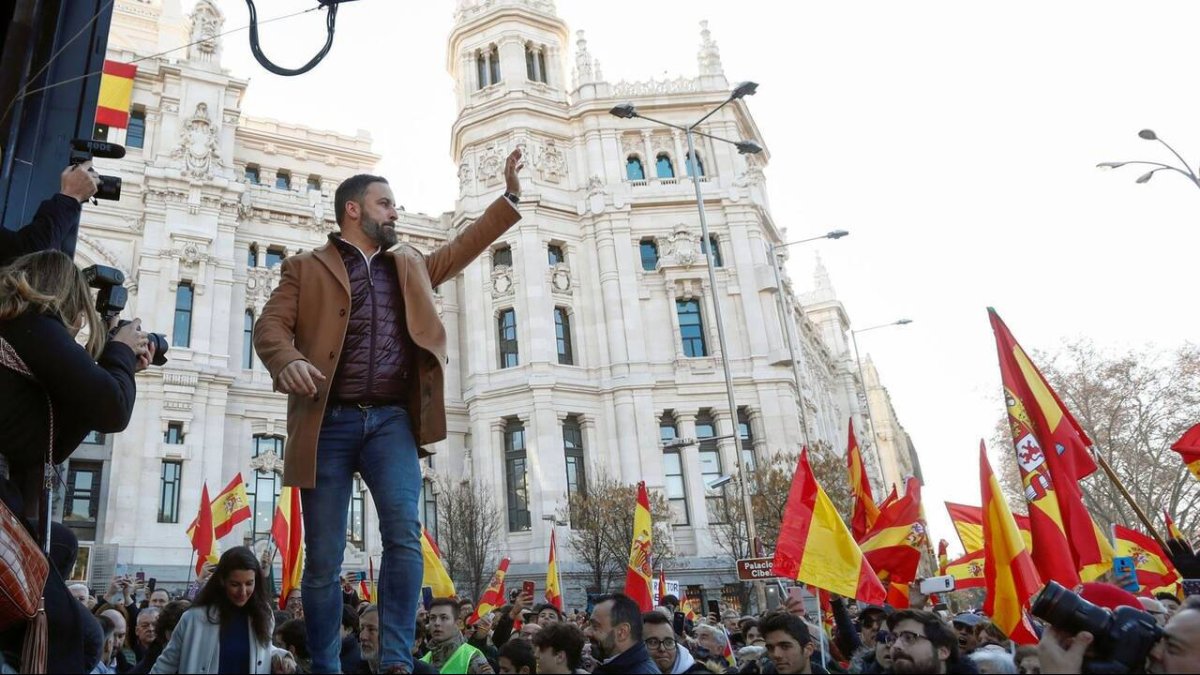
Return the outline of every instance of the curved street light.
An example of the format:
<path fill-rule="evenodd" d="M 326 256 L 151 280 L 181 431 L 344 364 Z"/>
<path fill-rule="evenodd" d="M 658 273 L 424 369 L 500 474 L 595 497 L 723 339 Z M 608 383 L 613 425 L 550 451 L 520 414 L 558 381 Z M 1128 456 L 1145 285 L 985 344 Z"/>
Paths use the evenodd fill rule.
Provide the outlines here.
<path fill-rule="evenodd" d="M 1104 162 L 1097 163 L 1097 168 L 1106 169 L 1115 169 L 1130 165 L 1138 165 L 1155 167 L 1138 177 L 1135 182 L 1139 184 L 1147 183 L 1156 172 L 1164 170 L 1174 171 L 1184 176 L 1200 189 L 1200 179 L 1179 153 L 1171 146 L 1162 139 L 1151 129 L 1142 129 L 1137 135 L 1144 140 L 1159 142 L 1171 152 L 1180 162 L 1183 168 L 1159 162 L 1141 161 Z"/>

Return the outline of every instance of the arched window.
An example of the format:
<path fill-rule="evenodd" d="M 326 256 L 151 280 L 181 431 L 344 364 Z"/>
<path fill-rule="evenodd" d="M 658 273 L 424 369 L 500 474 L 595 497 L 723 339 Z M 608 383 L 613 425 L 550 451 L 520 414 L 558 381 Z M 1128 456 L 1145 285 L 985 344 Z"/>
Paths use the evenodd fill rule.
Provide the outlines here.
<path fill-rule="evenodd" d="M 253 365 L 253 343 L 254 314 L 252 310 L 246 309 L 244 315 L 244 333 L 243 356 L 243 361 L 242 365 L 244 369 L 252 369 Z"/>
<path fill-rule="evenodd" d="M 644 271 L 655 271 L 659 260 L 659 253 L 657 243 L 652 239 L 644 239 L 640 241 L 640 253 L 642 266 Z"/>
<path fill-rule="evenodd" d="M 500 81 L 500 70 L 499 57 L 497 48 L 493 45 L 477 53 L 476 62 L 478 88 L 481 89 L 485 88 Z"/>
<path fill-rule="evenodd" d="M 710 235 L 708 240 L 712 250 L 712 258 L 714 267 L 723 267 L 723 260 L 718 239 L 716 235 Z M 702 239 L 701 244 L 701 253 L 708 254 L 708 247 Z"/>
<path fill-rule="evenodd" d="M 706 174 L 705 173 L 703 162 L 699 154 L 697 152 L 694 157 L 695 171 L 694 175 L 702 177 Z M 693 176 L 693 153 L 689 152 L 687 155 L 687 172 L 688 176 Z"/>
<path fill-rule="evenodd" d="M 569 311 L 564 307 L 555 307 L 553 312 L 555 324 L 558 364 L 573 365 L 573 350 Z"/>
<path fill-rule="evenodd" d="M 627 159 L 626 171 L 628 180 L 645 180 L 645 171 L 641 159 L 636 155 L 630 155 Z"/>
<path fill-rule="evenodd" d="M 659 178 L 675 178 L 675 173 L 670 157 L 667 153 L 658 153 L 656 160 L 656 176 Z"/>
<path fill-rule="evenodd" d="M 497 48 L 494 45 L 490 50 L 490 74 L 489 83 L 494 84 L 499 83 L 501 79 L 500 61 Z"/>

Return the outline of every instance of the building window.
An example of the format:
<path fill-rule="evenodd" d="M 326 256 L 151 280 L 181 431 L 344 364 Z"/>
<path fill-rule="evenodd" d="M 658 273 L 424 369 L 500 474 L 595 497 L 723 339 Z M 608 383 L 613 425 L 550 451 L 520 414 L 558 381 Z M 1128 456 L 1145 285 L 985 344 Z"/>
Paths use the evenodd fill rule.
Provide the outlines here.
<path fill-rule="evenodd" d="M 476 59 L 479 88 L 482 89 L 497 83 L 501 80 L 500 68 L 498 50 L 494 45 L 478 53 Z"/>
<path fill-rule="evenodd" d="M 260 168 L 256 165 L 247 165 L 244 172 L 244 176 L 247 183 L 255 185 L 260 184 Z"/>
<path fill-rule="evenodd" d="M 563 438 L 566 467 L 568 504 L 572 503 L 571 498 L 576 495 L 586 495 L 587 491 L 583 438 L 581 426 L 577 417 L 569 415 L 563 423 Z M 579 521 L 572 512 L 571 517 L 572 526 Z"/>
<path fill-rule="evenodd" d="M 498 51 L 496 47 L 492 47 L 490 55 L 490 73 L 489 82 L 492 84 L 500 83 L 502 79 Z"/>
<path fill-rule="evenodd" d="M 667 153 L 659 153 L 656 159 L 656 176 L 661 179 L 668 178 L 675 178 L 675 173 L 670 157 Z"/>
<path fill-rule="evenodd" d="M 528 501 L 525 431 L 523 425 L 519 420 L 509 420 L 506 424 L 504 431 L 505 465 L 508 523 L 509 531 L 527 531 L 532 527 Z"/>
<path fill-rule="evenodd" d="M 242 365 L 244 369 L 253 369 L 253 339 L 254 315 L 252 310 L 247 309 L 244 314 L 244 327 L 243 336 L 244 340 Z"/>
<path fill-rule="evenodd" d="M 739 409 L 738 420 L 741 460 L 743 466 L 746 470 L 747 474 L 752 476 L 756 470 L 756 465 L 754 451 L 754 440 L 750 424 L 749 413 L 745 408 Z"/>
<path fill-rule="evenodd" d="M 551 244 L 547 246 L 548 256 L 548 264 L 552 267 L 558 264 L 565 263 L 565 254 L 562 246 L 557 244 Z"/>
<path fill-rule="evenodd" d="M 172 445 L 180 445 L 184 443 L 183 423 L 176 421 L 168 422 L 166 431 L 164 433 L 164 443 Z"/>
<path fill-rule="evenodd" d="M 83 439 L 82 444 L 91 445 L 103 445 L 106 441 L 106 434 L 98 431 L 90 431 Z"/>
<path fill-rule="evenodd" d="M 135 109 L 131 111 L 128 123 L 125 146 L 135 148 L 142 148 L 144 145 L 145 129 L 145 113 L 144 109 Z"/>
<path fill-rule="evenodd" d="M 281 487 L 281 477 L 273 471 L 260 471 L 256 470 L 247 486 L 247 492 L 253 515 L 252 528 L 248 535 L 252 543 L 270 536 L 275 511 Z M 253 438 L 253 458 L 272 452 L 277 456 L 283 458 L 284 438 L 276 436 L 256 435 Z"/>
<path fill-rule="evenodd" d="M 685 526 L 690 524 L 681 453 L 678 448 L 663 450 L 663 456 L 664 476 L 666 495 L 672 515 L 671 525 Z M 660 438 L 664 443 L 677 439 L 677 429 L 673 418 L 665 415 L 660 421 Z"/>
<path fill-rule="evenodd" d="M 703 414 L 697 417 L 696 428 L 696 435 L 698 442 L 698 454 L 703 482 L 705 486 L 708 520 L 710 524 L 718 524 L 724 522 L 724 515 L 727 511 L 723 508 L 724 498 L 724 492 L 720 489 L 707 489 L 708 485 L 723 475 L 723 468 L 719 449 L 717 441 L 711 440 L 716 436 L 714 423 L 710 415 Z"/>
<path fill-rule="evenodd" d="M 284 249 L 281 247 L 271 247 L 266 250 L 265 263 L 266 267 L 270 268 L 281 264 L 286 255 Z"/>
<path fill-rule="evenodd" d="M 276 189 L 289 190 L 291 189 L 291 176 L 289 172 L 282 170 L 276 171 L 275 187 Z"/>
<path fill-rule="evenodd" d="M 506 244 L 493 249 L 492 260 L 493 269 L 503 266 L 512 267 L 513 262 L 512 255 L 512 248 Z"/>
<path fill-rule="evenodd" d="M 705 174 L 703 163 L 698 153 L 694 153 L 688 152 L 686 156 L 687 158 L 687 172 L 689 176 L 694 176 L 692 175 L 703 177 Z M 695 168 L 693 174 L 693 161 Z"/>
<path fill-rule="evenodd" d="M 191 282 L 179 282 L 176 292 L 176 300 L 172 341 L 173 346 L 188 348 L 190 344 L 190 336 L 192 325 L 192 315 L 194 295 L 194 290 Z"/>
<path fill-rule="evenodd" d="M 181 482 L 182 461 L 163 460 L 161 469 L 160 486 L 160 504 L 158 518 L 158 523 L 178 523 L 179 501 Z"/>
<path fill-rule="evenodd" d="M 564 307 L 554 307 L 554 314 L 558 359 L 558 363 L 564 365 L 573 365 L 573 350 L 569 311 Z"/>
<path fill-rule="evenodd" d="M 527 44 L 525 48 L 527 71 L 527 80 L 548 83 L 547 77 L 544 52 L 543 48 Z"/>
<path fill-rule="evenodd" d="M 534 81 L 539 81 L 535 71 L 535 52 L 531 45 L 525 45 L 525 54 L 527 70 L 527 80 Z"/>
<path fill-rule="evenodd" d="M 422 481 L 421 504 L 421 521 L 424 526 L 436 540 L 438 536 L 438 523 L 437 494 L 435 490 L 433 479 L 427 478 Z"/>
<path fill-rule="evenodd" d="M 710 235 L 708 241 L 709 245 L 705 245 L 704 240 L 701 240 L 701 250 L 703 254 L 707 255 L 709 247 L 711 244 L 712 254 L 712 260 L 714 267 L 723 267 L 723 261 L 718 239 L 716 235 Z"/>
<path fill-rule="evenodd" d="M 645 180 L 645 172 L 643 164 L 640 158 L 635 155 L 631 155 L 627 159 L 626 170 L 627 180 Z"/>
<path fill-rule="evenodd" d="M 347 523 L 347 542 L 360 550 L 365 550 L 365 498 L 366 488 L 360 476 L 356 474 L 353 479 L 353 485 Z"/>
<path fill-rule="evenodd" d="M 258 262 L 258 248 L 257 244 L 252 244 L 248 247 L 247 266 L 249 268 L 253 268 L 257 266 Z"/>
<path fill-rule="evenodd" d="M 500 368 L 507 368 L 514 367 L 519 364 L 517 330 L 514 309 L 505 309 L 500 312 L 497 319 L 500 362 Z"/>
<path fill-rule="evenodd" d="M 641 263 L 644 271 L 655 271 L 659 260 L 659 253 L 657 243 L 652 239 L 643 239 L 640 243 L 640 247 Z"/>
<path fill-rule="evenodd" d="M 83 540 L 94 540 L 100 497 L 102 463 L 95 462 L 71 461 L 69 465 L 63 520 L 65 524 L 78 529 L 77 536 Z"/>
<path fill-rule="evenodd" d="M 314 191 L 319 192 L 321 191 L 321 179 L 319 176 L 311 175 L 307 178 L 307 191 L 312 192 Z"/>
<path fill-rule="evenodd" d="M 707 355 L 702 319 L 700 313 L 700 303 L 698 299 L 676 300 L 678 318 L 683 352 L 686 357 L 703 357 Z"/>

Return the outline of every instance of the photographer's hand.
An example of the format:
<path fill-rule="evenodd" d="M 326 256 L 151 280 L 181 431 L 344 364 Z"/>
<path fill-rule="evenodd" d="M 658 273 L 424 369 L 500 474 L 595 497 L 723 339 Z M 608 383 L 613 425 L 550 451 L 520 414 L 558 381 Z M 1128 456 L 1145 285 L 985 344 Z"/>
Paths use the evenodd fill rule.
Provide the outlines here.
<path fill-rule="evenodd" d="M 1092 633 L 1084 631 L 1071 636 L 1051 626 L 1047 626 L 1038 645 L 1038 653 L 1042 672 L 1052 673 L 1082 673 L 1085 653 L 1094 640 Z"/>
<path fill-rule="evenodd" d="M 145 353 L 138 355 L 137 364 L 135 368 L 135 372 L 140 372 L 148 368 L 153 360 L 155 353 L 155 343 L 147 341 L 147 347 Z"/>
<path fill-rule="evenodd" d="M 135 318 L 134 320 L 119 329 L 113 337 L 114 341 L 127 345 L 140 359 L 147 352 L 147 348 L 148 339 L 146 333 L 141 330 L 141 322 L 140 318 Z"/>
<path fill-rule="evenodd" d="M 98 174 L 93 170 L 91 160 L 80 164 L 68 166 L 62 173 L 60 177 L 61 193 L 75 199 L 81 203 L 87 201 L 97 192 L 100 181 Z"/>

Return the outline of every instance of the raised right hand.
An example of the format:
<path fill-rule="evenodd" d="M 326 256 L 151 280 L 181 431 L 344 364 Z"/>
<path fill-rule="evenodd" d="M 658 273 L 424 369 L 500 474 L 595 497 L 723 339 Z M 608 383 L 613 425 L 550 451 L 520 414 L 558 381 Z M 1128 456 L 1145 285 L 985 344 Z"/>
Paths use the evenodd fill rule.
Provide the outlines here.
<path fill-rule="evenodd" d="M 327 379 L 317 368 L 307 361 L 298 359 L 288 364 L 280 373 L 277 379 L 277 389 L 284 393 L 316 397 L 318 393 L 318 383 L 323 382 Z"/>
<path fill-rule="evenodd" d="M 148 353 L 148 338 L 146 333 L 141 330 L 141 321 L 139 317 L 118 329 L 113 338 L 114 341 L 125 344 L 140 358 Z"/>
<path fill-rule="evenodd" d="M 81 203 L 89 199 L 97 192 L 100 181 L 99 177 L 92 167 L 92 162 L 88 161 L 77 165 L 68 166 L 60 175 L 61 193 L 75 199 Z"/>

